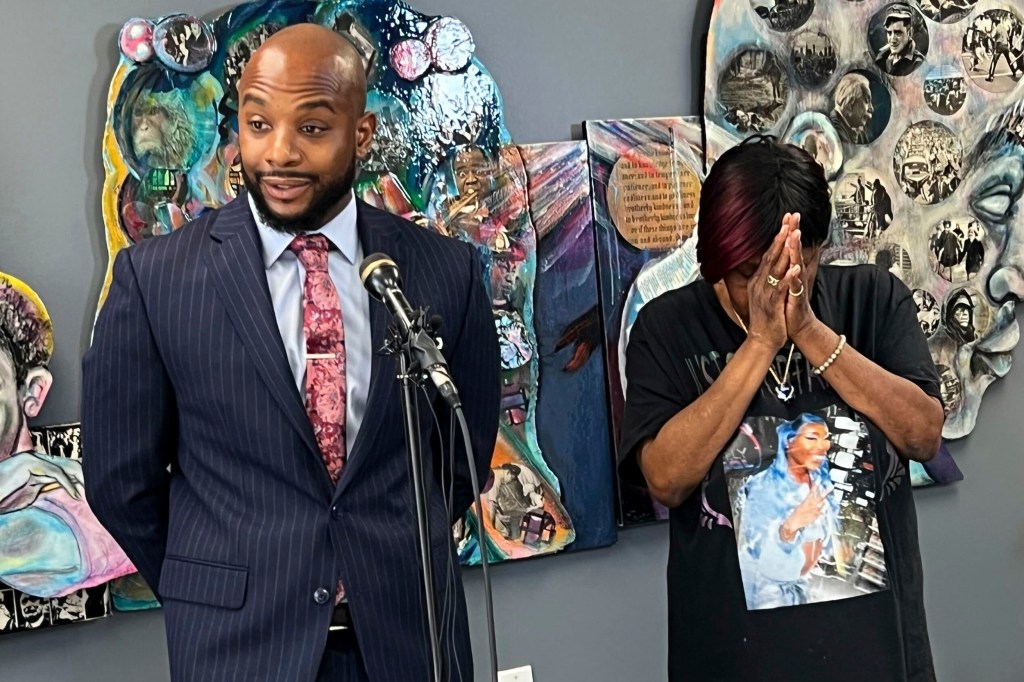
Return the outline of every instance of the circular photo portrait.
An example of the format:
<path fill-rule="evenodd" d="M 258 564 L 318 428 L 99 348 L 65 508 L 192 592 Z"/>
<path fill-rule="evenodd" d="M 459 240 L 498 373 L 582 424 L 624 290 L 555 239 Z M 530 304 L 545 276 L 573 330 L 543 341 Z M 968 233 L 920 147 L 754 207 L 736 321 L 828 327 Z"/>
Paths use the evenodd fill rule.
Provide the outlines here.
<path fill-rule="evenodd" d="M 873 16 L 869 24 L 869 42 L 874 54 L 875 65 L 886 74 L 897 77 L 906 76 L 914 72 L 924 63 L 929 47 L 929 35 L 924 17 L 916 7 L 906 3 L 893 3 L 885 6 Z"/>
<path fill-rule="evenodd" d="M 919 204 L 930 205 L 943 201 L 955 191 L 961 182 L 962 147 L 960 142 L 946 126 L 933 121 L 924 121 L 910 125 L 898 140 L 893 156 L 893 169 L 902 191 Z"/>
<path fill-rule="evenodd" d="M 846 73 L 838 82 L 831 96 L 832 108 L 828 116 L 840 139 L 845 143 L 861 145 L 873 142 L 882 134 L 889 122 L 892 104 L 888 87 L 874 74 L 864 71 L 857 70 Z"/>
<path fill-rule="evenodd" d="M 908 250 L 900 244 L 890 242 L 880 245 L 873 255 L 873 261 L 876 266 L 892 274 L 902 281 L 905 281 L 912 271 L 912 262 Z"/>
<path fill-rule="evenodd" d="M 922 13 L 931 21 L 942 23 L 955 23 L 965 18 L 975 7 L 977 0 L 915 0 Z"/>
<path fill-rule="evenodd" d="M 929 292 L 923 289 L 914 289 L 912 293 L 917 309 L 917 318 L 921 329 L 926 337 L 931 337 L 939 328 L 941 321 L 941 311 L 937 299 Z"/>
<path fill-rule="evenodd" d="M 844 158 L 841 141 L 833 125 L 825 115 L 817 112 L 805 112 L 794 118 L 790 125 L 784 138 L 784 142 L 797 146 L 808 152 L 823 169 L 828 180 L 833 180 L 841 169 Z"/>
<path fill-rule="evenodd" d="M 935 67 L 929 71 L 923 84 L 925 100 L 930 109 L 938 114 L 946 116 L 953 115 L 961 109 L 966 99 L 967 93 L 967 86 L 964 79 L 956 68 L 950 65 Z"/>
<path fill-rule="evenodd" d="M 945 280 L 955 283 L 969 282 L 977 279 L 985 263 L 986 251 L 991 251 L 987 238 L 987 232 L 978 219 L 966 218 L 943 219 L 932 228 L 929 240 L 929 249 L 933 270 Z"/>
<path fill-rule="evenodd" d="M 718 97 L 726 122 L 742 133 L 755 133 L 769 130 L 777 123 L 785 107 L 789 90 L 788 77 L 778 58 L 773 53 L 758 49 L 749 49 L 740 52 L 734 56 L 719 78 Z"/>
<path fill-rule="evenodd" d="M 963 405 L 963 389 L 961 381 L 951 367 L 943 364 L 939 364 L 935 366 L 940 378 L 940 394 L 943 405 L 944 412 L 946 416 L 953 414 L 959 411 Z"/>
<path fill-rule="evenodd" d="M 795 37 L 791 53 L 791 61 L 795 78 L 800 83 L 809 87 L 819 87 L 828 81 L 835 72 L 838 62 L 836 51 L 833 43 L 829 36 L 823 32 L 815 30 L 803 31 Z"/>
<path fill-rule="evenodd" d="M 972 288 L 964 287 L 952 291 L 948 296 L 944 305 L 942 320 L 943 326 L 947 334 L 956 342 L 961 345 L 970 344 L 984 337 L 991 326 L 993 319 L 993 311 L 984 300 L 981 294 Z"/>
<path fill-rule="evenodd" d="M 962 39 L 962 59 L 966 73 L 974 84 L 990 92 L 1001 93 L 1012 91 L 1024 76 L 1024 22 L 1016 12 L 1006 9 L 984 11 L 968 24 Z"/>
<path fill-rule="evenodd" d="M 751 0 L 751 4 L 756 14 L 774 30 L 783 32 L 795 30 L 805 23 L 814 11 L 815 4 L 814 0 Z"/>
<path fill-rule="evenodd" d="M 833 196 L 833 203 L 836 219 L 848 240 L 875 239 L 890 227 L 894 218 L 891 193 L 882 180 L 880 176 L 870 169 L 861 170 L 847 173 L 836 185 Z"/>
<path fill-rule="evenodd" d="M 217 46 L 215 35 L 207 24 L 197 17 L 180 14 L 165 18 L 156 25 L 153 36 L 154 49 L 157 59 L 170 69 L 186 73 L 197 73 L 208 66 Z"/>

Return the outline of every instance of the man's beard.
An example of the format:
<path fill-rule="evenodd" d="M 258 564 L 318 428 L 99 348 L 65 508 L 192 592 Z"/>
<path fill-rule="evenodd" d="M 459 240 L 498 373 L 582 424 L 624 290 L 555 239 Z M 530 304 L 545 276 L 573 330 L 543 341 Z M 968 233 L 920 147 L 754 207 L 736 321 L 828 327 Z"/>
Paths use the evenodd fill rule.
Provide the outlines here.
<path fill-rule="evenodd" d="M 265 224 L 273 229 L 286 234 L 298 235 L 318 229 L 326 223 L 327 214 L 331 213 L 344 196 L 351 191 L 355 178 L 356 167 L 354 160 L 336 181 L 324 185 L 321 177 L 313 174 L 292 172 L 258 173 L 253 178 L 243 166 L 242 173 L 244 184 L 252 197 L 258 213 Z M 310 181 L 313 198 L 307 209 L 299 215 L 292 218 L 282 218 L 272 212 L 262 191 L 260 181 L 267 176 L 282 178 L 300 178 Z"/>

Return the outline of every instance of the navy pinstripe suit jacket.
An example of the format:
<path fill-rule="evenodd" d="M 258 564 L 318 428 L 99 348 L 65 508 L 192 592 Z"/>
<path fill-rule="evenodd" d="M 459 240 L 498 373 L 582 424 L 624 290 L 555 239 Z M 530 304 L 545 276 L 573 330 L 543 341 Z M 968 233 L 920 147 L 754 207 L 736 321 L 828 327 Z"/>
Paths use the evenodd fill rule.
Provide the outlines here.
<path fill-rule="evenodd" d="M 173 234 L 121 251 L 115 260 L 112 284 L 83 364 L 82 432 L 88 499 L 97 516 L 127 552 L 164 605 L 171 670 L 173 680 L 313 680 L 322 655 L 334 600 L 319 604 L 313 594 L 343 579 L 369 678 L 380 682 L 424 682 L 430 673 L 415 518 L 394 359 L 374 354 L 366 414 L 349 462 L 335 489 L 325 470 L 303 402 L 290 371 L 272 308 L 256 227 L 244 195 Z M 360 202 L 357 225 L 364 253 L 387 252 L 400 266 L 408 299 L 443 316 L 446 355 L 463 398 L 482 484 L 485 480 L 496 434 L 500 386 L 497 338 L 475 250 Z M 472 661 L 463 593 L 439 481 L 451 472 L 437 445 L 448 442 L 449 417 L 439 409 L 440 427 L 430 418 L 428 397 L 420 394 L 421 432 L 430 485 L 431 551 L 441 610 L 447 612 L 446 666 L 472 681 Z M 457 436 L 453 500 L 456 519 L 471 503 L 467 461 Z M 373 349 L 381 348 L 390 317 L 383 305 L 370 301 Z"/>

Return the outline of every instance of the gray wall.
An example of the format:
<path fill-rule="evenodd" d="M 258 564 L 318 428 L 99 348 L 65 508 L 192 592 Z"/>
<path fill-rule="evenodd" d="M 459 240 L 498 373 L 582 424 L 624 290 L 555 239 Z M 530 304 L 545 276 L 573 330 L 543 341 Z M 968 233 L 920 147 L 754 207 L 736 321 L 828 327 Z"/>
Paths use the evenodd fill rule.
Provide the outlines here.
<path fill-rule="evenodd" d="M 215 0 L 0 0 L 4 20 L 0 41 L 0 269 L 29 281 L 47 304 L 57 327 L 56 384 L 40 423 L 78 419 L 79 364 L 106 261 L 99 201 L 102 179 L 100 144 L 108 81 L 116 62 L 115 37 L 124 18 L 184 11 L 206 14 L 226 7 Z M 694 22 L 705 11 L 696 0 L 418 0 L 413 3 L 424 12 L 459 15 L 474 31 L 480 56 L 503 89 L 509 130 L 518 142 L 568 140 L 571 125 L 584 119 L 697 113 L 700 84 Z M 1022 504 L 1024 368 L 991 388 L 974 436 L 953 447 L 968 480 L 950 488 L 919 492 L 918 499 L 930 626 L 940 679 L 999 681 L 1024 679 L 1024 508 Z M 501 666 L 532 664 L 538 682 L 663 680 L 666 659 L 664 567 L 667 554 L 665 526 L 624 531 L 614 548 L 497 567 L 493 572 Z M 0 675 L 5 680 L 158 682 L 167 679 L 164 633 L 160 612 L 117 615 L 104 621 L 0 639 Z M 483 626 L 480 572 L 471 571 L 467 581 L 474 626 Z M 478 667 L 487 660 L 482 636 L 477 641 Z"/>

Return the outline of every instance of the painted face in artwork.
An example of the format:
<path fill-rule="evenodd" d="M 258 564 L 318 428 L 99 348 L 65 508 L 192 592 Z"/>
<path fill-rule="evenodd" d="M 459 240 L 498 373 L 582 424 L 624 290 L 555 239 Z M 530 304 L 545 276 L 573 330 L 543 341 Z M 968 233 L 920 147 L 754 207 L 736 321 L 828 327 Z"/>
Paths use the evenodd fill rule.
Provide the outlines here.
<path fill-rule="evenodd" d="M 0 460 L 12 455 L 20 432 L 23 419 L 19 397 L 14 359 L 4 343 L 0 340 Z"/>
<path fill-rule="evenodd" d="M 964 215 L 976 216 L 974 235 L 986 235 L 984 258 L 974 286 L 973 306 L 961 305 L 955 290 L 948 293 L 947 305 L 953 304 L 944 321 L 948 333 L 935 335 L 930 342 L 933 357 L 959 382 L 958 399 L 946 405 L 952 407 L 944 433 L 949 437 L 965 436 L 974 426 L 984 391 L 991 382 L 1010 370 L 1010 352 L 1017 342 L 1019 329 L 1015 316 L 1014 301 L 1024 298 L 1024 218 L 1019 208 L 1024 185 L 1024 141 L 1014 131 L 1024 118 L 1024 106 L 1019 104 L 993 118 L 980 135 L 963 164 L 967 176 L 959 190 L 934 210 L 953 218 Z"/>

